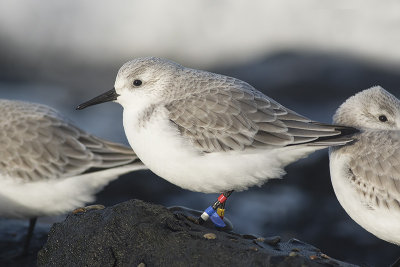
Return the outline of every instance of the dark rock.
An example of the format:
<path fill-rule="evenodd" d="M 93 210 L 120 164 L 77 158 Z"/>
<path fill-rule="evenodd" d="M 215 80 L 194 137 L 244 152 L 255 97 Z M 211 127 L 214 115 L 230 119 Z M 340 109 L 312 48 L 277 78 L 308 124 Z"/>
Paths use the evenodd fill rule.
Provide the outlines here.
<path fill-rule="evenodd" d="M 279 237 L 265 238 L 259 238 L 249 235 L 244 236 L 231 232 L 220 231 L 197 224 L 183 216 L 175 214 L 163 206 L 151 204 L 138 200 L 132 200 L 101 210 L 91 211 L 68 216 L 64 222 L 55 224 L 50 231 L 48 241 L 38 255 L 38 266 L 137 266 L 141 264 L 147 266 L 213 266 L 217 265 L 236 266 L 355 266 L 332 259 L 319 251 L 315 247 L 294 239 L 287 242 L 282 242 Z"/>

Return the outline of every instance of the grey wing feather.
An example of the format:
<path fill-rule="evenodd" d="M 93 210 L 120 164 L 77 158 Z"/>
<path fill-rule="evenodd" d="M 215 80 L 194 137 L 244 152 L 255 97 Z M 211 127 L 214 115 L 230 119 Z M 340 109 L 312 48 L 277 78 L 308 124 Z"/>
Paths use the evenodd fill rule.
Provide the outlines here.
<path fill-rule="evenodd" d="M 340 149 L 352 156 L 349 165 L 349 176 L 352 183 L 355 187 L 366 204 L 371 208 L 375 206 L 385 206 L 388 208 L 394 208 L 400 210 L 400 133 L 397 131 L 373 131 L 369 132 L 365 132 L 359 136 L 357 141 L 352 145 Z"/>
<path fill-rule="evenodd" d="M 49 179 L 72 176 L 83 173 L 92 168 L 105 168 L 114 167 L 130 163 L 139 160 L 133 150 L 122 145 L 102 140 L 79 129 L 60 116 L 55 110 L 43 105 L 15 101 L 1 100 L 0 105 L 0 110 L 2 114 L 0 140 L 0 174 L 32 181 L 36 180 Z"/>
<path fill-rule="evenodd" d="M 248 84 L 239 80 L 224 76 L 215 77 L 212 73 L 208 73 L 208 78 L 211 82 L 203 83 L 199 82 L 199 86 L 191 84 L 190 88 L 196 88 L 165 106 L 170 113 L 170 120 L 176 124 L 181 134 L 195 145 L 200 151 L 207 152 L 238 150 L 249 148 L 258 148 L 264 146 L 283 146 L 301 144 L 306 144 L 318 146 L 326 146 L 344 144 L 353 140 L 348 137 L 338 138 L 341 133 L 337 126 L 320 124 L 314 122 L 284 107 L 255 89 Z"/>

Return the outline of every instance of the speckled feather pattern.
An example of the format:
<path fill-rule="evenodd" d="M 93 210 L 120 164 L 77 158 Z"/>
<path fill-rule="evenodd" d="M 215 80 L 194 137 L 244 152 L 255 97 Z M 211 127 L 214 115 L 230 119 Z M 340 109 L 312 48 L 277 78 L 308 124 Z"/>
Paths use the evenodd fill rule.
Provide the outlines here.
<path fill-rule="evenodd" d="M 350 159 L 348 163 L 349 169 L 349 174 L 348 178 L 351 182 L 359 196 L 361 201 L 370 209 L 383 208 L 400 210 L 400 132 L 387 130 L 367 130 L 360 134 L 355 136 L 356 141 L 351 145 L 337 148 L 337 152 L 348 155 Z"/>
<path fill-rule="evenodd" d="M 351 97 L 339 107 L 334 116 L 334 122 L 357 128 L 361 131 L 354 136 L 354 141 L 344 146 L 330 148 L 330 167 L 332 183 L 338 200 L 349 215 L 361 226 L 381 239 L 400 245 L 400 118 L 400 101 L 394 96 L 379 86 L 375 86 Z"/>
<path fill-rule="evenodd" d="M 316 124 L 310 120 L 284 107 L 246 83 L 237 79 L 225 76 L 197 70 L 185 69 L 184 73 L 197 79 L 177 79 L 176 84 L 173 88 L 181 87 L 181 94 L 175 95 L 176 99 L 165 105 L 170 114 L 170 118 L 178 127 L 182 135 L 189 140 L 200 150 L 204 152 L 210 152 L 236 150 L 243 150 L 247 148 L 257 148 L 265 146 L 274 146 L 278 147 L 315 141 L 320 137 L 334 136 L 340 134 L 339 130 L 331 125 Z M 332 145 L 336 144 L 339 140 L 332 140 Z"/>
<path fill-rule="evenodd" d="M 26 181 L 34 181 L 67 177 L 82 173 L 93 167 L 98 168 L 108 168 L 132 162 L 138 158 L 131 149 L 121 145 L 103 140 L 86 133 L 73 125 L 52 108 L 39 104 L 6 100 L 0 100 L 0 180 L 9 177 Z"/>
<path fill-rule="evenodd" d="M 149 69 L 158 76 L 152 75 L 152 79 L 145 85 L 149 87 L 161 80 L 164 80 L 161 95 L 162 103 L 170 113 L 170 120 L 176 124 L 183 137 L 187 139 L 202 152 L 211 152 L 237 150 L 267 146 L 283 146 L 304 143 L 313 143 L 318 146 L 318 138 L 339 135 L 341 131 L 335 126 L 316 123 L 284 107 L 272 99 L 266 96 L 247 83 L 235 78 L 209 72 L 187 68 L 173 62 L 155 58 L 146 58 L 129 62 L 122 67 L 118 74 L 117 78 L 132 79 L 133 75 L 130 71 L 135 68 L 135 75 L 139 76 Z M 141 121 L 144 125 L 157 105 L 150 105 L 141 115 Z M 325 146 L 343 144 L 351 139 L 333 139 L 320 144 Z M 161 90 L 159 86 L 153 90 Z"/>

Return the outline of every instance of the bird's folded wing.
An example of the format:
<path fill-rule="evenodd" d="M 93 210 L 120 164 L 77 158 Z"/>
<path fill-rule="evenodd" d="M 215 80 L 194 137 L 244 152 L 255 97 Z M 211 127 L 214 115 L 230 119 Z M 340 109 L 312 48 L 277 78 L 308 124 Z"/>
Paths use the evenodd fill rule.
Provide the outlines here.
<path fill-rule="evenodd" d="M 137 160 L 137 156 L 130 148 L 114 143 L 105 141 L 88 134 L 69 123 L 64 119 L 54 110 L 42 105 L 23 103 L 20 108 L 14 105 L 15 115 L 9 118 L 9 123 L 3 125 L 0 134 L 0 171 L 2 175 L 19 178 L 30 181 L 55 178 L 66 177 L 82 173 L 92 168 L 104 168 L 122 165 Z"/>
<path fill-rule="evenodd" d="M 283 146 L 311 142 L 321 137 L 335 136 L 341 133 L 333 125 L 318 124 L 284 107 L 256 90 L 248 84 L 239 80 L 227 77 L 225 81 L 203 83 L 201 89 L 191 92 L 177 100 L 173 101 L 165 107 L 170 111 L 170 120 L 176 124 L 182 135 L 193 143 L 200 151 L 209 152 L 236 150 L 241 150 L 251 147 L 256 148 L 264 146 Z"/>
<path fill-rule="evenodd" d="M 366 204 L 372 208 L 379 206 L 385 206 L 388 208 L 395 208 L 400 210 L 400 131 L 369 131 L 362 134 L 357 142 L 347 148 L 345 148 L 352 158 L 349 163 L 349 176 L 353 184 Z"/>

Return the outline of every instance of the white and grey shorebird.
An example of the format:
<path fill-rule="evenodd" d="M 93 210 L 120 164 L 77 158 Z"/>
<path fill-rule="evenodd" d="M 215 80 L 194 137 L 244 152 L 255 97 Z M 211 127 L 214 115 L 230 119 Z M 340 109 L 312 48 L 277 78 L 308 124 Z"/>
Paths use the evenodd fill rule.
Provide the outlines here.
<path fill-rule="evenodd" d="M 353 139 L 345 135 L 355 132 L 353 128 L 318 123 L 302 116 L 286 108 L 257 90 L 247 83 L 238 79 L 205 71 L 187 68 L 167 59 L 149 57 L 135 59 L 124 64 L 119 70 L 113 89 L 78 106 L 79 110 L 92 105 L 113 100 L 123 106 L 123 122 L 126 135 L 131 146 L 145 165 L 157 175 L 180 187 L 193 191 L 208 193 L 226 192 L 225 197 L 221 195 L 219 200 L 225 201 L 233 190 L 244 190 L 251 186 L 261 185 L 271 178 L 279 178 L 285 173 L 283 169 L 288 164 L 306 156 L 313 151 L 335 145 L 344 145 Z M 220 206 L 217 200 L 213 208 Z"/>
<path fill-rule="evenodd" d="M 330 164 L 331 178 L 334 190 L 339 202 L 352 219 L 365 229 L 379 238 L 395 244 L 400 245 L 400 100 L 379 86 L 376 86 L 358 93 L 347 100 L 339 107 L 334 116 L 333 122 L 357 128 L 361 131 L 354 136 L 354 142 L 341 147 L 330 148 Z"/>
<path fill-rule="evenodd" d="M 131 148 L 115 143 L 103 140 L 87 133 L 72 124 L 55 110 L 47 106 L 33 103 L 1 99 L 0 107 L 0 217 L 30 219 L 30 225 L 24 250 L 26 254 L 37 217 L 58 215 L 72 210 L 94 200 L 94 195 L 112 180 L 125 173 L 145 168 Z"/>

